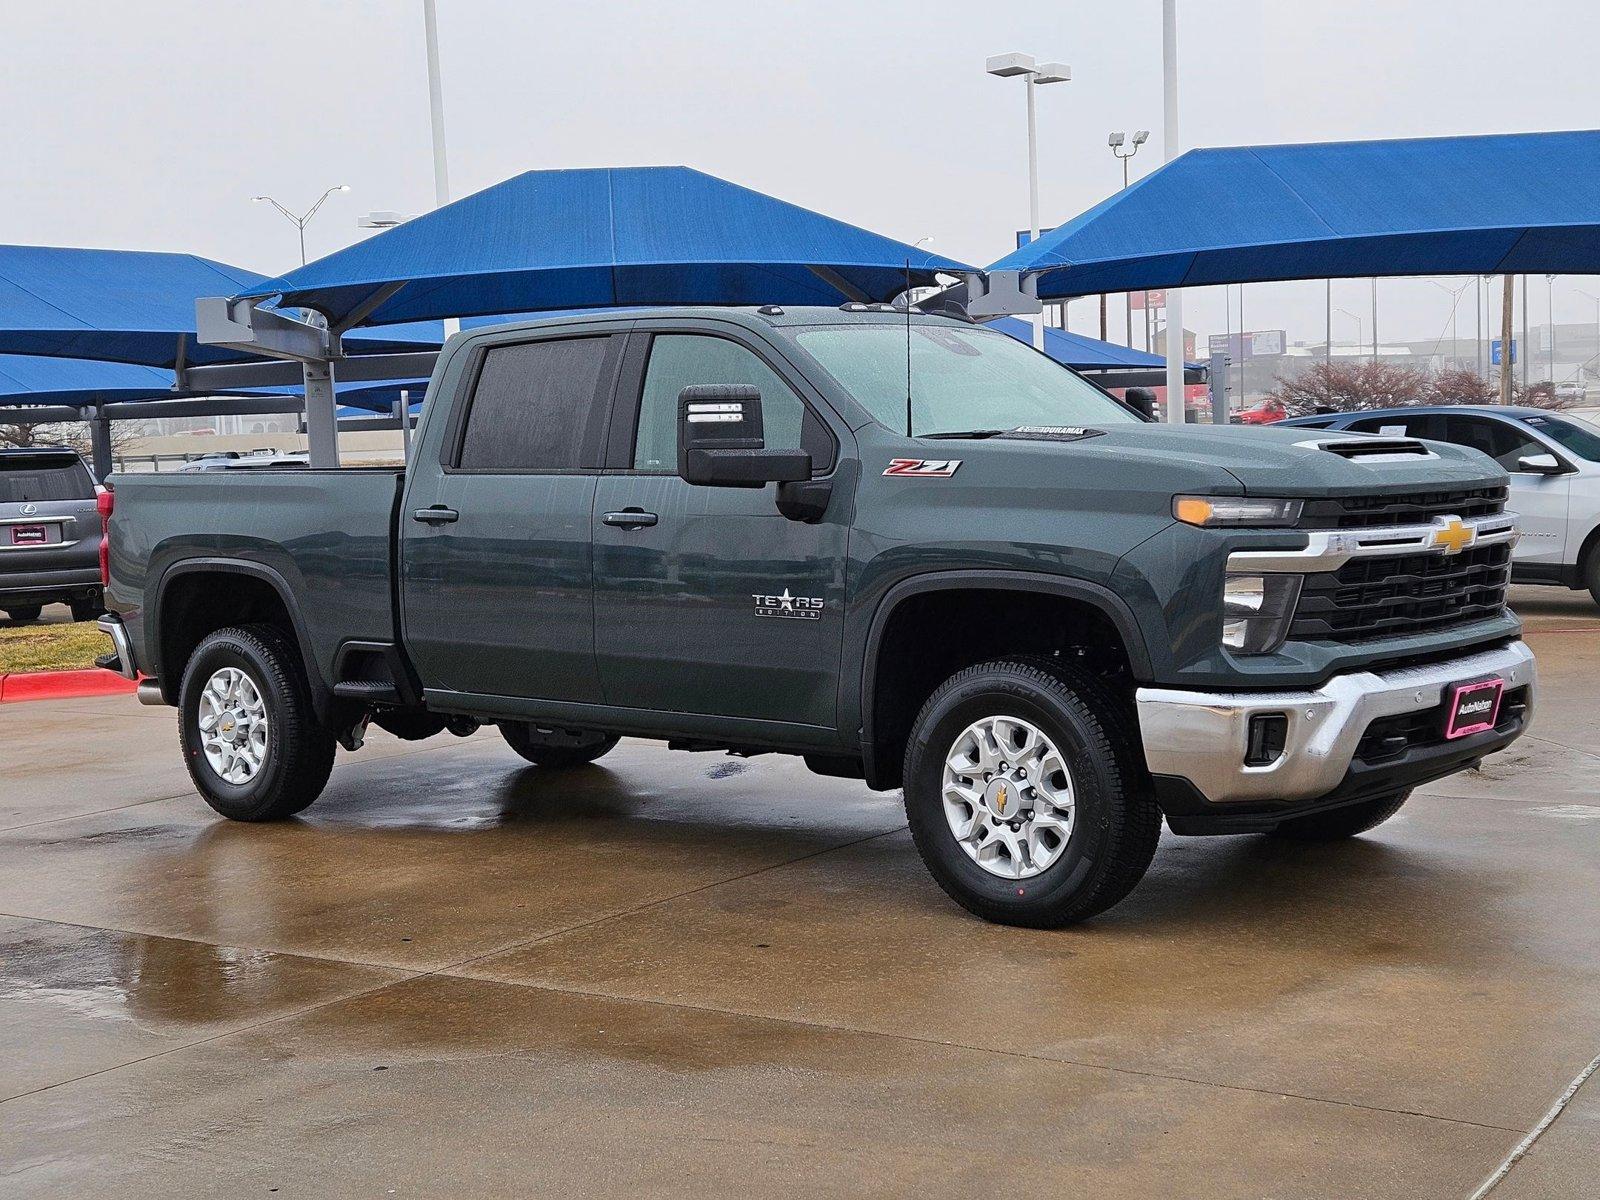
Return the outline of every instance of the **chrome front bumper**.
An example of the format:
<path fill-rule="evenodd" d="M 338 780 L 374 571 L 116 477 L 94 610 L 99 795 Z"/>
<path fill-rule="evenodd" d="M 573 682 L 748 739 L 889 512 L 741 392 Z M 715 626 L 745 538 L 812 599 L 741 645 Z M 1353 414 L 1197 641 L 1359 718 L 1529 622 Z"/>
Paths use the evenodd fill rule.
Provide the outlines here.
<path fill-rule="evenodd" d="M 1505 647 L 1427 666 L 1339 675 L 1317 688 L 1305 691 L 1226 693 L 1140 687 L 1135 694 L 1148 769 L 1155 775 L 1187 779 L 1208 802 L 1219 805 L 1247 802 L 1307 800 L 1326 795 L 1338 787 L 1350 769 L 1358 743 L 1373 720 L 1440 706 L 1450 685 L 1488 675 L 1502 676 L 1507 690 L 1527 686 L 1531 700 L 1536 677 L 1532 651 L 1519 640 Z M 1288 719 L 1285 750 L 1273 764 L 1258 767 L 1245 765 L 1246 740 L 1251 716 L 1282 712 Z"/>

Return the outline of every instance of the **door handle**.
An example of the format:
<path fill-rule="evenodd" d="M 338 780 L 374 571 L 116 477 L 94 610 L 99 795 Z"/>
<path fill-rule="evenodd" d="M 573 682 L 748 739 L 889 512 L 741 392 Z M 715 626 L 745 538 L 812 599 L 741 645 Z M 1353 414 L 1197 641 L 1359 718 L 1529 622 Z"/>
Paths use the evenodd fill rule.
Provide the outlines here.
<path fill-rule="evenodd" d="M 624 510 L 604 513 L 603 520 L 605 524 L 628 530 L 653 526 L 658 523 L 658 515 L 638 508 L 630 508 Z"/>
<path fill-rule="evenodd" d="M 459 511 L 442 506 L 435 506 L 427 508 L 418 509 L 413 512 L 413 519 L 418 522 L 435 525 L 456 522 L 459 518 Z"/>

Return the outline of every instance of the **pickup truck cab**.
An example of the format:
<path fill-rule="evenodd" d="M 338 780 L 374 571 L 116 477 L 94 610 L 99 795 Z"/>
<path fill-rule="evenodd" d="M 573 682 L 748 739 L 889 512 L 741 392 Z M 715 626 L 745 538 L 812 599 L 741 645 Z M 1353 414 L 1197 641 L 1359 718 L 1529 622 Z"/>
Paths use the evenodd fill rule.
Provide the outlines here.
<path fill-rule="evenodd" d="M 101 611 L 100 547 L 102 532 L 94 481 L 79 455 L 66 447 L 37 446 L 0 449 L 0 610 L 13 621 L 35 621 L 47 603 L 69 603 L 75 621 L 89 620 Z"/>
<path fill-rule="evenodd" d="M 1001 333 L 949 318 L 853 304 L 835 308 L 642 310 L 556 319 L 457 334 L 440 354 L 408 468 L 119 476 L 109 530 L 112 667 L 145 676 L 140 699 L 178 706 L 183 753 L 199 792 L 223 815 L 244 821 L 288 817 L 314 802 L 342 745 L 358 747 L 368 720 L 404 738 L 497 724 L 511 747 L 544 771 L 593 761 L 629 734 L 685 750 L 799 754 L 814 771 L 904 792 L 910 829 L 929 869 L 954 900 L 992 921 L 1051 927 L 1091 917 L 1126 896 L 1151 862 L 1163 820 L 1177 834 L 1260 832 L 1314 840 L 1351 836 L 1393 815 L 1415 785 L 1468 767 L 1517 738 L 1531 715 L 1535 667 L 1503 598 L 1515 527 L 1502 470 L 1472 450 L 1290 430 L 1155 425 L 1065 368 Z"/>

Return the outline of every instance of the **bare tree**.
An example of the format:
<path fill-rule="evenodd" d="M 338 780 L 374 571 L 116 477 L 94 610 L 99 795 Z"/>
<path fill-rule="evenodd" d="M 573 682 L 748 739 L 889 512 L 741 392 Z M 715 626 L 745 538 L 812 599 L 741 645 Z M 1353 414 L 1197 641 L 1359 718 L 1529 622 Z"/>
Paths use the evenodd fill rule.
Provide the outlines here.
<path fill-rule="evenodd" d="M 64 446 L 73 450 L 88 461 L 93 455 L 88 423 L 72 422 L 47 424 L 14 424 L 0 425 L 0 446 L 25 448 L 39 446 Z M 110 427 L 113 459 L 126 455 L 138 437 L 135 427 L 127 422 L 112 421 Z"/>
<path fill-rule="evenodd" d="M 1280 402 L 1292 416 L 1319 411 L 1349 411 L 1419 404 L 1429 402 L 1429 377 L 1421 370 L 1377 362 L 1320 364 L 1294 379 L 1279 376 L 1269 398 Z"/>

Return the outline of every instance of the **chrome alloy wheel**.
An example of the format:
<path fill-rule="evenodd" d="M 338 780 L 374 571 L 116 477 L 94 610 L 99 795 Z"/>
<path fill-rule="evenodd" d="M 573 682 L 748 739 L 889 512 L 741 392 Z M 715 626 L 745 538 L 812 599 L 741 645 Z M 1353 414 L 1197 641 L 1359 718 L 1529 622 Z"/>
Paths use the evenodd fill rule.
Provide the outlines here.
<path fill-rule="evenodd" d="M 1042 873 L 1060 858 L 1072 836 L 1075 806 L 1072 779 L 1062 755 L 1050 738 L 1030 722 L 1011 716 L 991 716 L 972 723 L 956 737 L 946 756 L 943 775 L 943 807 L 950 829 L 966 854 L 988 873 L 1007 879 L 1027 879 Z"/>
<path fill-rule="evenodd" d="M 198 721 L 202 746 L 210 767 L 225 782 L 235 785 L 247 784 L 259 774 L 267 758 L 270 727 L 264 699 L 256 682 L 244 671 L 235 667 L 223 667 L 215 672 L 206 683 L 199 700 Z"/>

